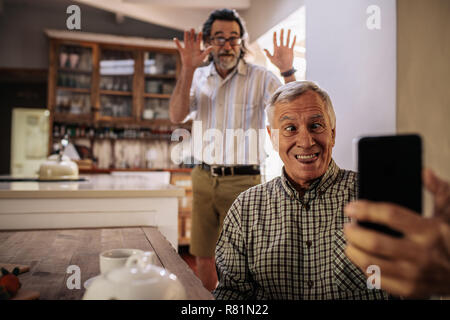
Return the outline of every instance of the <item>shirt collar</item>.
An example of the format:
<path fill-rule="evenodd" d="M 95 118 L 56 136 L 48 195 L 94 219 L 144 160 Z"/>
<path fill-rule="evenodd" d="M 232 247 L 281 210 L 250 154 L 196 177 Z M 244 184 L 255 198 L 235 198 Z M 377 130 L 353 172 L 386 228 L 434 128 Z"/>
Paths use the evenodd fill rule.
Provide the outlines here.
<path fill-rule="evenodd" d="M 303 197 L 304 201 L 306 202 L 311 199 L 315 198 L 317 194 L 322 195 L 333 183 L 336 179 L 338 175 L 340 169 L 334 161 L 332 158 L 327 170 L 323 176 L 315 180 L 306 191 Z M 284 166 L 283 167 L 281 178 L 282 184 L 286 192 L 292 197 L 299 198 L 299 194 L 287 177 L 287 175 Z"/>

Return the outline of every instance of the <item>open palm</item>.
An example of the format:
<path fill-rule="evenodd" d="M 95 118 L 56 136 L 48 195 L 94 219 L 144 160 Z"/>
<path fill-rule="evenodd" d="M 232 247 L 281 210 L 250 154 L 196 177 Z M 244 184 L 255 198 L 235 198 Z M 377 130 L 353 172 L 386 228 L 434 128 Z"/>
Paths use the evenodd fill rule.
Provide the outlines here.
<path fill-rule="evenodd" d="M 282 72 L 287 71 L 291 69 L 293 65 L 294 53 L 294 48 L 296 40 L 296 36 L 295 35 L 291 45 L 290 44 L 290 39 L 291 31 L 289 28 L 286 43 L 284 43 L 284 29 L 281 29 L 280 36 L 280 45 L 277 44 L 277 35 L 274 31 L 273 38 L 274 50 L 273 55 L 266 49 L 264 49 L 265 52 L 270 61 Z"/>
<path fill-rule="evenodd" d="M 194 29 L 189 30 L 191 31 L 184 31 L 184 49 L 180 42 L 177 38 L 174 38 L 174 41 L 179 51 L 182 63 L 182 67 L 189 69 L 194 69 L 202 65 L 203 62 L 208 55 L 212 51 L 212 46 L 210 46 L 204 50 L 201 49 L 202 33 L 203 32 L 199 32 L 196 37 Z"/>

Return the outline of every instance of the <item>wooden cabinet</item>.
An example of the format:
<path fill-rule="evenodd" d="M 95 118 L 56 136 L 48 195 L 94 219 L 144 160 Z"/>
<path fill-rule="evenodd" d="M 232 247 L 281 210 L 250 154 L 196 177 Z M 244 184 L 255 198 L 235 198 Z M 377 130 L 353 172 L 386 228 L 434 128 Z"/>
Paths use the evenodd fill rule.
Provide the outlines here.
<path fill-rule="evenodd" d="M 51 113 L 51 123 L 50 152 L 54 151 L 54 143 L 67 133 L 72 141 L 85 140 L 81 145 L 91 151 L 90 156 L 98 169 L 128 169 L 132 170 L 177 168 L 170 160 L 170 151 L 172 143 L 170 137 L 172 131 L 180 127 L 190 129 L 191 123 L 180 125 L 173 125 L 169 119 L 169 99 L 175 86 L 180 67 L 180 59 L 174 44 L 168 40 L 142 39 L 51 30 L 47 32 L 50 44 L 48 90 L 48 108 Z M 149 160 L 150 154 L 138 154 L 133 161 L 117 161 L 117 156 L 128 152 L 116 150 L 123 147 L 117 142 L 127 139 L 142 142 L 142 146 L 137 146 L 143 153 L 152 148 L 149 141 L 164 143 L 156 155 L 165 154 L 165 158 L 156 165 Z M 111 144 L 101 154 L 110 154 L 110 161 L 96 161 L 94 152 L 96 143 Z"/>
<path fill-rule="evenodd" d="M 172 172 L 171 177 L 171 184 L 184 188 L 185 192 L 185 197 L 179 198 L 178 209 L 179 207 L 178 222 L 178 232 L 179 236 L 178 241 L 179 245 L 189 245 L 191 237 L 191 223 L 192 203 L 193 199 L 192 192 L 192 182 L 190 172 Z"/>
<path fill-rule="evenodd" d="M 55 30 L 46 30 L 49 42 L 48 108 L 50 112 L 50 152 L 54 151 L 56 145 L 64 134 L 68 135 L 84 162 L 79 162 L 80 173 L 102 173 L 114 171 L 137 171 L 160 170 L 170 171 L 173 177 L 171 183 L 185 187 L 187 196 L 179 200 L 180 231 L 179 238 L 180 244 L 188 244 L 190 236 L 190 221 L 192 189 L 184 184 L 190 184 L 190 169 L 182 168 L 171 161 L 171 149 L 176 142 L 171 141 L 171 131 L 181 127 L 191 130 L 191 122 L 181 125 L 173 125 L 169 119 L 169 100 L 175 85 L 181 62 L 173 40 L 146 39 Z"/>

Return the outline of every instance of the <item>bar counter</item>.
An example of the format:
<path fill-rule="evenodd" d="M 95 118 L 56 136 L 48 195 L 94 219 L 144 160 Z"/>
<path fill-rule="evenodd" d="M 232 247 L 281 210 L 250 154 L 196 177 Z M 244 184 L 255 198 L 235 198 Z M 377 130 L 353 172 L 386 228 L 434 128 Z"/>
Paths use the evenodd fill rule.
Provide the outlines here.
<path fill-rule="evenodd" d="M 168 240 L 174 248 L 178 248 L 178 197 L 182 197 L 185 193 L 184 189 L 168 184 L 168 179 L 162 179 L 158 174 L 148 175 L 114 175 L 101 174 L 83 176 L 87 181 L 43 182 L 0 182 L 0 230 L 50 229 L 114 227 L 145 226 L 155 226 Z"/>

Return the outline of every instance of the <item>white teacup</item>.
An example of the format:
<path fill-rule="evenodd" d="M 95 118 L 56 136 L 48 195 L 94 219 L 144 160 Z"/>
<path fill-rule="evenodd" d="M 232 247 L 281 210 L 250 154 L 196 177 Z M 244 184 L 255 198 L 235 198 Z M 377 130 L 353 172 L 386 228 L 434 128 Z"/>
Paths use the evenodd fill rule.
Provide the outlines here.
<path fill-rule="evenodd" d="M 100 253 L 99 259 L 100 261 L 100 270 L 101 274 L 105 274 L 111 270 L 125 266 L 128 259 L 133 256 L 144 253 L 144 251 L 137 249 L 111 249 Z"/>

